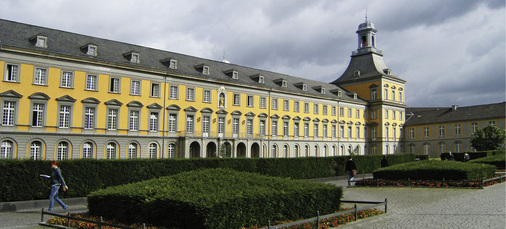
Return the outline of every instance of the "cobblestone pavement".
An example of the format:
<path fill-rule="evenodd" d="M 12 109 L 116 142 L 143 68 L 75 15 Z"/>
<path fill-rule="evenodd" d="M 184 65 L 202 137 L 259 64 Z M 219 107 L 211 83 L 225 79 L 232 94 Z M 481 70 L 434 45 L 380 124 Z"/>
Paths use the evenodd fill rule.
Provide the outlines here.
<path fill-rule="evenodd" d="M 388 213 L 386 214 L 361 220 L 337 227 L 340 229 L 353 228 L 497 228 L 502 229 L 506 228 L 506 183 L 501 183 L 481 189 L 431 188 L 380 188 L 360 187 L 344 188 L 344 193 L 343 200 L 383 201 L 386 197 L 388 201 Z M 332 181 L 327 183 L 345 187 L 347 181 Z"/>
<path fill-rule="evenodd" d="M 41 220 L 41 209 L 31 209 L 33 210 L 28 210 L 13 212 L 0 212 L 0 229 L 17 228 L 39 229 L 46 228 L 38 225 Z M 82 205 L 77 206 L 70 206 L 70 212 L 83 212 L 87 211 L 86 206 Z M 55 209 L 54 213 L 63 214 L 67 212 L 60 209 Z M 52 216 L 44 215 L 44 222 Z"/>

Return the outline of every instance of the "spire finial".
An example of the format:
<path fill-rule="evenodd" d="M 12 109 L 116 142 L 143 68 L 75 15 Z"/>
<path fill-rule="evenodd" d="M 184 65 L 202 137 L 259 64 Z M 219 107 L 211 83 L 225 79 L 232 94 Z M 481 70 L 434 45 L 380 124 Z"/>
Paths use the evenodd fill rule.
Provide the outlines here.
<path fill-rule="evenodd" d="M 366 23 L 368 20 L 367 12 L 367 8 L 366 7 L 365 18 Z"/>

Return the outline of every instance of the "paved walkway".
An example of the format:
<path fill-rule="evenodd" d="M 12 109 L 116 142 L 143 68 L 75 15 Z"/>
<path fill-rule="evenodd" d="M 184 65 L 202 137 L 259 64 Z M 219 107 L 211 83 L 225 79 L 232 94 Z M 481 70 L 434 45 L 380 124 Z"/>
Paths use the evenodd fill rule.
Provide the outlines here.
<path fill-rule="evenodd" d="M 383 215 L 357 221 L 338 227 L 339 229 L 354 228 L 470 228 L 495 228 L 502 229 L 506 228 L 506 183 L 502 183 L 480 189 L 430 188 L 401 188 L 397 187 L 387 188 L 355 187 L 349 188 L 345 188 L 343 200 L 352 200 L 383 201 L 386 197 L 388 200 L 388 213 Z M 340 186 L 347 186 L 346 181 L 339 180 L 326 182 Z"/>

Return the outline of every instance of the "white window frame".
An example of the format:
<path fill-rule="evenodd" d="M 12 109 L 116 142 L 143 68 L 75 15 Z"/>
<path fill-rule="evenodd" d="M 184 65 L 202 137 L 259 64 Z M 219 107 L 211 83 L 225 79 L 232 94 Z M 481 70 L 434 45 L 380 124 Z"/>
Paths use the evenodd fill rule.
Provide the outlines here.
<path fill-rule="evenodd" d="M 191 87 L 187 87 L 186 90 L 186 101 L 195 101 L 195 88 Z"/>
<path fill-rule="evenodd" d="M 47 85 L 47 78 L 48 70 L 47 68 L 35 67 L 34 77 L 33 80 L 33 84 L 36 85 Z"/>
<path fill-rule="evenodd" d="M 131 95 L 140 96 L 141 94 L 141 81 L 139 80 L 131 80 L 130 96 Z"/>
<path fill-rule="evenodd" d="M 97 85 L 98 81 L 98 75 L 94 74 L 87 74 L 86 77 L 85 90 L 93 91 L 97 91 L 98 87 Z"/>
<path fill-rule="evenodd" d="M 179 93 L 178 92 L 179 87 L 176 85 L 170 85 L 169 90 L 169 99 L 176 99 L 177 101 Z"/>
<path fill-rule="evenodd" d="M 160 90 L 161 86 L 160 83 L 157 83 L 151 82 L 150 93 L 150 97 L 156 98 L 160 98 Z"/>
<path fill-rule="evenodd" d="M 59 128 L 69 128 L 70 126 L 71 120 L 71 116 L 72 106 L 68 105 L 60 105 L 59 108 Z"/>
<path fill-rule="evenodd" d="M 203 102 L 206 103 L 210 103 L 211 101 L 211 90 L 205 89 L 203 89 Z"/>
<path fill-rule="evenodd" d="M 74 72 L 70 71 L 62 71 L 61 76 L 60 83 L 60 87 L 63 88 L 73 88 L 74 74 Z"/>
<path fill-rule="evenodd" d="M 109 80 L 109 93 L 120 93 L 121 91 L 121 79 L 118 77 L 110 77 Z"/>
<path fill-rule="evenodd" d="M 19 82 L 20 80 L 20 65 L 16 64 L 6 63 L 4 72 L 4 81 L 9 82 Z"/>
<path fill-rule="evenodd" d="M 15 101 L 3 101 L 2 106 L 2 113 L 3 111 L 2 118 L 2 125 L 5 126 L 14 126 L 16 122 L 16 116 L 17 118 L 16 110 L 17 102 Z"/>

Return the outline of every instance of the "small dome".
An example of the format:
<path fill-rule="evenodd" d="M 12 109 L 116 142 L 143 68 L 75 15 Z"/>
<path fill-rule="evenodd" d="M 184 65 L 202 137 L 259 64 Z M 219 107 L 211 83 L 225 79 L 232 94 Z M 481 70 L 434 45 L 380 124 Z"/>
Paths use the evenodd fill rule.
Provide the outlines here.
<path fill-rule="evenodd" d="M 367 20 L 365 22 L 360 24 L 358 28 L 358 30 L 369 29 L 369 28 L 374 29 L 375 29 L 374 25 L 371 21 Z"/>

